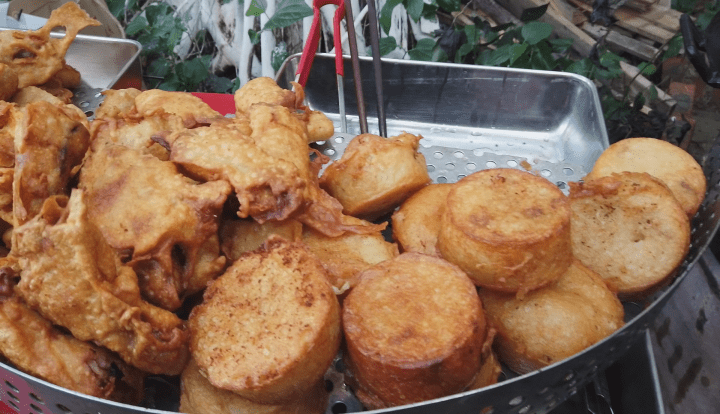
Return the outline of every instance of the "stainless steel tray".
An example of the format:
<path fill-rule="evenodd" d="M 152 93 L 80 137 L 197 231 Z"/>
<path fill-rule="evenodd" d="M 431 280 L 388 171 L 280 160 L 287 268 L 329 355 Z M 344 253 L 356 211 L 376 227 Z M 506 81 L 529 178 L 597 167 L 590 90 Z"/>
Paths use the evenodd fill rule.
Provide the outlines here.
<path fill-rule="evenodd" d="M 135 40 L 83 35 L 78 34 L 68 50 L 65 60 L 71 66 L 80 72 L 82 85 L 74 91 L 73 103 L 86 112 L 91 119 L 102 100 L 101 92 L 108 89 L 134 88 L 142 89 L 142 71 L 139 57 L 142 50 L 141 44 Z M 60 38 L 64 34 L 52 32 L 51 37 Z M 0 30 L 11 30 L 4 28 L 0 28 Z"/>

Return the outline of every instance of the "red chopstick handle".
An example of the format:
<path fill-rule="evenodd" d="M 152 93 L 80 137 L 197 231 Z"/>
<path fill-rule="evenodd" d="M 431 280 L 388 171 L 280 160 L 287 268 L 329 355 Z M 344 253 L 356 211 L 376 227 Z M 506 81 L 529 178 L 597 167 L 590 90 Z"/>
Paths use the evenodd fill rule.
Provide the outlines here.
<path fill-rule="evenodd" d="M 308 38 L 302 53 L 297 72 L 298 82 L 301 86 L 305 87 L 314 58 L 317 51 L 320 35 L 320 26 L 321 22 L 320 9 L 323 5 L 334 4 L 338 6 L 334 16 L 333 26 L 334 34 L 333 32 L 335 53 L 336 74 L 343 76 L 344 72 L 340 31 L 340 21 L 345 17 L 345 7 L 344 0 L 314 0 L 313 15 L 313 19 Z"/>

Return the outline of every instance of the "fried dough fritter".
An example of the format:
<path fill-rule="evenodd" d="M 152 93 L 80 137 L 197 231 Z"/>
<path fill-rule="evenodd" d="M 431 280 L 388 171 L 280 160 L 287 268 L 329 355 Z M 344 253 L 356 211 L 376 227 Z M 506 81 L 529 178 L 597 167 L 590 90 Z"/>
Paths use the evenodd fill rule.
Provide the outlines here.
<path fill-rule="evenodd" d="M 15 218 L 15 225 L 20 225 L 28 221 L 38 214 L 45 200 L 52 195 L 69 195 L 68 184 L 79 168 L 89 144 L 90 135 L 85 125 L 87 121 L 78 115 L 75 111 L 43 101 L 36 101 L 28 104 L 19 110 L 22 112 L 22 121 L 16 130 L 15 145 L 15 165 L 13 189 L 13 211 Z"/>
<path fill-rule="evenodd" d="M 323 381 L 319 381 L 311 390 L 300 398 L 285 404 L 265 404 L 257 403 L 242 397 L 234 392 L 214 387 L 201 373 L 195 361 L 191 359 L 182 374 L 181 381 L 180 412 L 190 414 L 239 414 L 243 413 L 254 414 L 323 414 L 327 407 L 328 394 L 325 389 Z"/>
<path fill-rule="evenodd" d="M 93 19 L 74 2 L 68 2 L 53 11 L 45 25 L 37 31 L 0 31 L 0 63 L 6 64 L 18 74 L 18 88 L 33 85 L 40 85 L 48 81 L 51 77 L 65 66 L 65 54 L 79 31 L 88 26 L 99 26 L 100 24 L 97 20 Z M 50 33 L 53 29 L 61 26 L 65 28 L 65 35 L 61 38 L 51 38 Z"/>
<path fill-rule="evenodd" d="M 142 91 L 134 88 L 118 89 L 112 89 L 101 92 L 105 97 L 95 113 L 96 117 L 95 119 L 102 119 L 111 118 L 120 119 L 122 115 L 130 112 L 134 107 L 135 103 L 135 99 Z"/>
<path fill-rule="evenodd" d="M 422 188 L 405 201 L 392 215 L 392 221 L 393 239 L 397 241 L 404 252 L 416 252 L 441 257 L 441 254 L 437 246 L 437 240 L 441 224 L 438 218 L 442 216 L 445 210 L 447 196 L 453 185 L 449 183 L 433 183 Z"/>
<path fill-rule="evenodd" d="M 676 270 L 688 252 L 691 237 L 689 220 L 685 211 L 670 189 L 661 181 L 647 173 L 624 172 L 579 183 L 570 183 L 572 254 L 586 266 L 599 274 L 611 288 L 623 300 L 643 299 L 670 281 Z"/>
<path fill-rule="evenodd" d="M 0 219 L 11 225 L 14 225 L 15 221 L 12 209 L 13 207 L 12 185 L 14 177 L 14 168 L 1 167 L 0 170 Z"/>
<path fill-rule="evenodd" d="M 277 236 L 272 236 L 261 249 L 244 255 L 236 261 L 205 290 L 203 303 L 193 308 L 188 321 L 191 333 L 191 352 L 200 370 L 213 386 L 234 392 L 252 401 L 267 404 L 283 404 L 296 398 L 302 398 L 323 376 L 338 351 L 341 336 L 339 303 L 321 265 L 301 243 L 291 243 Z"/>
<path fill-rule="evenodd" d="M 225 257 L 220 255 L 217 235 L 220 212 L 231 188 L 226 181 L 215 181 L 199 184 L 180 174 L 174 164 L 120 145 L 110 145 L 100 149 L 89 157 L 81 171 L 79 187 L 87 192 L 88 216 L 99 228 L 111 246 L 126 257 L 127 263 L 137 271 L 143 294 L 149 301 L 166 309 L 174 310 L 179 307 L 184 297 L 195 292 L 220 273 L 225 264 Z"/>
<path fill-rule="evenodd" d="M 356 394 L 367 408 L 376 409 L 418 402 L 454 394 L 465 389 L 473 383 L 481 366 L 481 356 L 487 332 L 487 326 L 482 306 L 473 283 L 461 269 L 442 259 L 417 253 L 403 253 L 395 258 L 380 263 L 362 272 L 357 285 L 344 300 L 342 320 L 348 352 L 344 357 L 350 372 Z"/>
<path fill-rule="evenodd" d="M 13 230 L 11 256 L 17 259 L 21 272 L 16 292 L 28 305 L 53 323 L 65 327 L 79 340 L 92 341 L 115 352 L 127 363 L 150 373 L 176 375 L 180 373 L 189 356 L 187 346 L 188 332 L 183 321 L 171 312 L 153 306 L 141 299 L 136 273 L 130 267 L 123 265 L 117 255 L 105 241 L 101 233 L 88 219 L 84 191 L 74 189 L 69 199 L 63 196 L 53 196 L 46 201 L 39 215 Z"/>
<path fill-rule="evenodd" d="M 15 161 L 14 138 L 17 121 L 21 118 L 17 111 L 16 105 L 6 102 L 0 101 L 0 168 L 10 168 L 14 167 Z"/>
<path fill-rule="evenodd" d="M 247 219 L 243 220 L 224 220 L 220 229 L 221 249 L 227 258 L 232 262 L 240 258 L 244 253 L 252 251 L 260 247 L 270 236 L 274 234 L 290 241 L 300 241 L 302 236 L 303 227 L 301 223 L 295 220 L 275 221 L 268 221 L 261 224 L 252 219 Z"/>
<path fill-rule="evenodd" d="M 65 388 L 93 396 L 136 405 L 142 400 L 144 373 L 130 366 L 115 355 L 105 349 L 91 343 L 80 341 L 57 328 L 13 294 L 14 280 L 20 270 L 6 259 L 0 260 L 0 347 L 0 353 L 17 368 L 32 375 Z"/>
<path fill-rule="evenodd" d="M 180 117 L 183 123 L 186 128 L 193 128 L 199 125 L 205 125 L 210 123 L 214 120 L 223 117 L 220 113 L 214 110 L 206 103 L 201 99 L 187 92 L 172 92 L 154 89 L 141 92 L 134 99 L 136 113 L 143 118 L 147 118 L 155 115 L 160 111 Z"/>
<path fill-rule="evenodd" d="M 14 95 L 18 88 L 18 78 L 17 74 L 11 67 L 4 63 L 0 63 L 0 101 L 9 101 L 12 96 Z"/>
<path fill-rule="evenodd" d="M 497 330 L 495 347 L 501 360 L 514 371 L 521 374 L 552 364 L 577 353 L 608 336 L 623 326 L 624 309 L 621 303 L 603 282 L 599 275 L 586 267 L 579 261 L 575 260 L 557 282 L 529 293 L 522 299 L 517 299 L 514 295 L 480 288 L 479 293 L 485 308 L 487 318 Z"/>

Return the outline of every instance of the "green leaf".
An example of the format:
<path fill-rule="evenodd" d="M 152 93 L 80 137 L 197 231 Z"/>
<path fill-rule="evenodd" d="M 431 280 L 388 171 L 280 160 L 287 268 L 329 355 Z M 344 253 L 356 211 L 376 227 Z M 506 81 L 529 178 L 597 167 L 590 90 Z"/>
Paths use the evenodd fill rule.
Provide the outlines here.
<path fill-rule="evenodd" d="M 434 55 L 434 50 L 436 45 L 436 41 L 430 38 L 426 38 L 418 41 L 413 49 L 409 50 L 408 53 L 413 60 L 426 61 L 433 61 Z"/>
<path fill-rule="evenodd" d="M 267 22 L 263 28 L 263 30 L 270 30 L 278 28 L 283 28 L 289 26 L 298 21 L 306 17 L 313 15 L 313 10 L 302 0 L 282 0 L 278 5 L 275 13 Z"/>
<path fill-rule="evenodd" d="M 256 45 L 260 43 L 261 39 L 261 32 L 258 32 L 252 29 L 248 29 L 248 33 L 250 40 L 253 45 Z"/>
<path fill-rule="evenodd" d="M 554 70 L 558 64 L 556 59 L 554 58 L 553 53 L 551 47 L 547 43 L 543 42 L 536 45 L 536 46 L 532 52 L 530 59 L 531 68 L 541 70 Z"/>
<path fill-rule="evenodd" d="M 173 10 L 170 5 L 163 3 L 156 3 L 149 6 L 145 9 L 145 14 L 149 25 L 154 26 L 157 24 L 159 19 L 167 18 L 168 14 L 172 18 Z"/>
<path fill-rule="evenodd" d="M 209 74 L 208 68 L 202 58 L 196 58 L 182 62 L 176 65 L 175 70 L 181 80 L 187 84 L 186 90 L 196 89 L 196 86 L 206 79 Z"/>
<path fill-rule="evenodd" d="M 391 23 L 392 13 L 395 7 L 401 4 L 402 0 L 388 0 L 384 5 L 380 11 L 380 15 L 378 21 L 380 26 L 386 34 L 389 33 Z"/>
<path fill-rule="evenodd" d="M 467 55 L 473 51 L 474 47 L 469 43 L 465 43 L 460 46 L 457 51 L 455 57 L 455 63 L 462 63 Z"/>
<path fill-rule="evenodd" d="M 111 14 L 117 19 L 121 19 L 126 9 L 125 0 L 106 0 L 106 3 Z"/>
<path fill-rule="evenodd" d="M 263 13 L 265 12 L 266 8 L 267 7 L 263 6 L 260 0 L 252 0 L 252 1 L 245 14 L 247 16 L 259 16 Z"/>
<path fill-rule="evenodd" d="M 521 15 L 520 20 L 523 22 L 529 22 L 538 19 L 544 15 L 548 9 L 549 3 L 547 4 L 531 8 L 524 9 Z"/>
<path fill-rule="evenodd" d="M 422 14 L 424 8 L 424 4 L 425 4 L 423 0 L 403 0 L 403 3 L 406 9 L 408 14 L 413 20 L 413 21 L 418 22 Z"/>
<path fill-rule="evenodd" d="M 534 45 L 545 39 L 549 38 L 552 33 L 553 29 L 551 25 L 547 23 L 535 21 L 531 21 L 524 25 L 521 29 L 521 34 L 524 40 L 530 45 Z"/>
<path fill-rule="evenodd" d="M 423 17 L 429 20 L 436 21 L 437 21 L 437 11 L 439 8 L 436 2 L 436 0 L 432 0 L 431 4 L 425 3 L 424 2 L 422 13 L 422 17 Z"/>
<path fill-rule="evenodd" d="M 453 12 L 461 10 L 462 5 L 461 0 L 437 0 L 439 7 L 447 12 Z"/>
<path fill-rule="evenodd" d="M 241 87 L 240 80 L 239 78 L 236 78 L 233 82 L 231 93 L 233 93 L 233 94 Z"/>
<path fill-rule="evenodd" d="M 589 58 L 584 58 L 579 60 L 568 66 L 565 70 L 566 72 L 573 73 L 590 78 L 594 67 L 593 63 L 591 62 Z"/>
<path fill-rule="evenodd" d="M 471 45 L 474 45 L 478 43 L 480 39 L 480 31 L 478 30 L 476 25 L 472 24 L 473 25 L 468 25 L 464 26 L 463 30 L 467 38 L 467 42 Z"/>
<path fill-rule="evenodd" d="M 279 71 L 282 65 L 289 55 L 287 44 L 283 41 L 277 43 L 271 53 L 271 64 L 275 72 Z"/>
<path fill-rule="evenodd" d="M 668 43 L 667 48 L 662 57 L 663 60 L 671 58 L 677 56 L 679 56 L 680 52 L 684 46 L 684 42 L 683 38 L 680 34 L 676 34 Z"/>
<path fill-rule="evenodd" d="M 503 65 L 510 61 L 512 57 L 511 45 L 506 45 L 499 48 L 493 51 L 488 50 L 481 54 L 482 58 L 482 64 L 489 66 L 498 66 Z"/>
<path fill-rule="evenodd" d="M 232 1 L 234 0 L 222 0 L 222 4 L 227 4 L 231 2 Z M 241 1 L 243 0 L 238 0 L 240 1 L 240 4 L 244 3 Z"/>
<path fill-rule="evenodd" d="M 658 93 L 657 89 L 655 85 L 651 85 L 646 91 L 647 97 L 649 101 L 653 101 L 657 99 L 658 97 Z"/>
<path fill-rule="evenodd" d="M 175 73 L 171 73 L 164 81 L 157 86 L 158 89 L 169 91 L 184 91 L 184 84 Z"/>
<path fill-rule="evenodd" d="M 126 34 L 129 36 L 135 36 L 146 29 L 148 26 L 148 21 L 143 15 L 139 15 L 129 23 L 125 29 Z"/>
<path fill-rule="evenodd" d="M 509 65 L 511 65 L 521 57 L 525 52 L 528 48 L 528 44 L 526 43 L 517 43 L 519 44 L 514 44 L 509 47 L 510 51 L 510 60 Z"/>
<path fill-rule="evenodd" d="M 550 39 L 549 42 L 552 47 L 554 52 L 563 54 L 567 52 L 571 47 L 574 42 L 574 39 L 562 39 Z"/>
<path fill-rule="evenodd" d="M 211 92 L 220 93 L 229 93 L 233 85 L 233 80 L 228 78 L 212 74 L 207 77 L 204 83 Z"/>
<path fill-rule="evenodd" d="M 642 62 L 638 65 L 638 69 L 643 76 L 649 76 L 655 73 L 657 69 L 657 68 L 654 64 L 647 62 Z"/>
<path fill-rule="evenodd" d="M 154 76 L 162 78 L 166 77 L 170 72 L 172 68 L 172 63 L 164 58 L 159 58 L 154 60 L 148 65 L 147 74 L 150 76 Z"/>
<path fill-rule="evenodd" d="M 385 37 L 379 39 L 379 44 L 380 56 L 384 56 L 397 49 L 397 40 L 393 37 Z"/>

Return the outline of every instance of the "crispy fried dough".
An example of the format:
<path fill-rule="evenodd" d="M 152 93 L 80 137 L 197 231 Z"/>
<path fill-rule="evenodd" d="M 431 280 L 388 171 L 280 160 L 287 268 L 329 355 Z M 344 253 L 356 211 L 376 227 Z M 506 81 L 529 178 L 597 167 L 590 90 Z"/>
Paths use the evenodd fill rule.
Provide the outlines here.
<path fill-rule="evenodd" d="M 15 133 L 15 129 L 18 121 L 21 117 L 17 110 L 16 105 L 9 103 L 0 101 L 0 168 L 10 168 L 14 167 L 15 159 L 14 141 Z"/>
<path fill-rule="evenodd" d="M 14 176 L 14 168 L 8 168 L 2 167 L 0 170 L 0 219 L 11 225 L 14 225 L 15 221 L 12 209 L 13 205 L 12 185 Z"/>
<path fill-rule="evenodd" d="M 359 135 L 349 143 L 341 158 L 328 166 L 320 179 L 320 184 L 329 194 L 338 199 L 343 206 L 345 214 L 371 220 L 391 211 L 411 195 L 431 181 L 427 171 L 427 167 L 424 156 L 418 151 L 420 136 L 404 133 L 396 137 L 386 138 L 370 134 Z"/>
<path fill-rule="evenodd" d="M 18 260 L 21 271 L 21 277 L 15 291 L 29 306 L 55 324 L 66 327 L 78 340 L 92 341 L 115 352 L 127 363 L 150 373 L 176 375 L 180 373 L 188 358 L 187 339 L 188 333 L 182 320 L 172 313 L 149 304 L 141 299 L 136 275 L 130 267 L 121 264 L 119 258 L 106 242 L 98 229 L 88 220 L 83 190 L 73 190 L 70 198 L 54 196 L 46 201 L 39 215 L 13 231 L 11 255 Z"/>
<path fill-rule="evenodd" d="M 495 347 L 502 361 L 517 373 L 526 373 L 557 362 L 577 353 L 608 336 L 623 325 L 624 310 L 621 303 L 603 282 L 599 276 L 576 260 L 557 282 L 529 293 L 522 299 L 517 299 L 514 295 L 481 288 L 479 293 L 484 305 L 487 318 L 498 332 L 495 342 Z"/>
<path fill-rule="evenodd" d="M 203 286 L 223 269 L 226 260 L 219 253 L 217 234 L 220 213 L 231 188 L 224 180 L 198 184 L 181 175 L 174 164 L 123 146 L 111 145 L 102 148 L 87 159 L 80 175 L 79 187 L 86 191 L 89 217 L 100 229 L 110 245 L 125 257 L 138 274 L 143 295 L 153 303 L 170 310 L 178 309 L 184 297 L 195 292 L 189 289 Z M 211 260 L 212 266 L 197 266 L 203 252 L 214 251 L 214 259 L 205 257 L 204 261 Z M 197 274 L 203 269 L 207 270 L 205 274 Z M 195 280 L 200 276 L 204 281 Z"/>
<path fill-rule="evenodd" d="M 115 355 L 105 349 L 87 342 L 80 341 L 54 327 L 51 323 L 29 307 L 17 297 L 13 295 L 13 280 L 19 276 L 13 264 L 7 265 L 8 258 L 0 259 L 0 349 L 0 353 L 17 368 L 32 375 L 68 389 L 101 398 L 132 404 L 137 404 L 141 401 L 143 393 L 143 373 L 127 364 Z"/>
<path fill-rule="evenodd" d="M 80 117 L 75 111 L 43 101 L 29 103 L 19 110 L 22 112 L 22 121 L 16 130 L 15 143 L 15 167 L 13 189 L 13 211 L 15 218 L 15 225 L 21 225 L 38 214 L 45 200 L 52 195 L 69 195 L 68 184 L 79 168 L 89 144 L 90 135 L 85 125 L 87 121 Z"/>
<path fill-rule="evenodd" d="M 340 308 L 322 266 L 300 243 L 291 243 L 274 235 L 260 249 L 242 256 L 205 290 L 203 303 L 193 308 L 188 321 L 191 332 L 191 352 L 202 373 L 213 386 L 235 392 L 243 397 L 256 402 L 271 404 L 284 403 L 303 396 L 320 380 L 338 351 L 340 340 Z"/>
<path fill-rule="evenodd" d="M 325 389 L 323 381 L 319 381 L 303 396 L 286 404 L 274 405 L 256 403 L 230 391 L 214 387 L 201 373 L 195 361 L 191 359 L 182 374 L 181 379 L 180 412 L 190 414 L 239 414 L 243 413 L 254 414 L 323 414 L 327 407 L 328 394 Z"/>
<path fill-rule="evenodd" d="M 94 119 L 113 118 L 118 119 L 127 114 L 134 108 L 135 102 L 135 98 L 142 92 L 136 88 L 118 89 L 113 89 L 107 90 L 101 93 L 104 95 L 103 101 L 98 108 L 95 114 L 96 118 Z"/>
<path fill-rule="evenodd" d="M 690 218 L 694 216 L 705 196 L 706 188 L 706 179 L 701 166 L 695 160 L 691 155 L 682 149 L 666 141 L 652 138 L 629 138 L 617 142 L 605 150 L 596 161 L 592 170 L 585 179 L 589 180 L 625 171 L 632 172 L 646 172 L 664 182 L 670 189 Z"/>
<path fill-rule="evenodd" d="M 511 169 L 491 169 L 474 173 L 455 183 L 448 195 L 437 244 L 442 256 L 468 273 L 477 285 L 492 289 L 517 293 L 521 296 L 528 291 L 545 285 L 559 278 L 568 268 L 572 260 L 570 240 L 570 210 L 568 198 L 552 183 L 542 177 L 527 172 Z"/>
<path fill-rule="evenodd" d="M 401 405 L 440 397 L 460 392 L 472 383 L 480 367 L 483 344 L 487 333 L 482 306 L 473 283 L 459 268 L 439 258 L 415 253 L 404 253 L 393 259 L 382 262 L 361 273 L 358 285 L 350 291 L 343 304 L 343 325 L 348 352 L 346 360 L 356 384 L 355 393 L 368 409 Z"/>
<path fill-rule="evenodd" d="M 452 187 L 451 183 L 440 183 L 427 185 L 408 198 L 392 215 L 392 222 L 393 238 L 397 241 L 404 252 L 416 252 L 441 257 L 440 251 L 437 247 L 437 239 L 440 229 L 440 218 L 444 214 L 447 196 Z"/>
<path fill-rule="evenodd" d="M 42 28 L 36 31 L 0 31 L 0 63 L 4 63 L 14 70 L 18 76 L 18 87 L 22 88 L 26 86 L 43 84 L 64 67 L 65 63 L 64 58 L 67 50 L 79 31 L 88 26 L 99 26 L 100 24 L 97 20 L 90 18 L 75 2 L 68 2 L 53 11 L 46 23 Z M 65 35 L 61 38 L 51 38 L 50 33 L 53 29 L 61 26 L 65 28 Z"/>
<path fill-rule="evenodd" d="M 9 101 L 10 99 L 18 89 L 18 77 L 16 72 L 9 66 L 4 63 L 0 63 L 0 101 Z"/>
<path fill-rule="evenodd" d="M 381 233 L 367 234 L 357 234 L 349 233 L 336 237 L 328 237 L 307 228 L 302 235 L 302 240 L 312 254 L 318 258 L 327 272 L 336 294 L 340 294 L 357 285 L 359 273 L 382 261 L 392 259 L 399 254 L 397 245 L 385 241 Z"/>
<path fill-rule="evenodd" d="M 187 92 L 172 92 L 155 89 L 140 92 L 134 99 L 135 109 L 138 115 L 144 118 L 155 116 L 160 112 L 165 112 L 180 117 L 185 127 L 190 128 L 211 123 L 214 119 L 223 118 L 221 114 L 213 109 L 201 99 Z"/>
<path fill-rule="evenodd" d="M 642 299 L 669 281 L 687 253 L 690 241 L 690 225 L 687 215 L 668 187 L 658 179 L 646 173 L 624 172 L 579 183 L 571 183 L 570 195 L 572 215 L 572 252 L 585 265 L 599 274 L 621 299 Z"/>
<path fill-rule="evenodd" d="M 252 219 L 247 219 L 243 220 L 224 220 L 220 227 L 221 250 L 231 262 L 237 260 L 244 253 L 252 251 L 258 248 L 273 234 L 277 235 L 289 241 L 300 241 L 302 234 L 302 224 L 295 220 L 287 220 L 278 222 L 272 221 L 268 221 L 262 224 Z"/>

